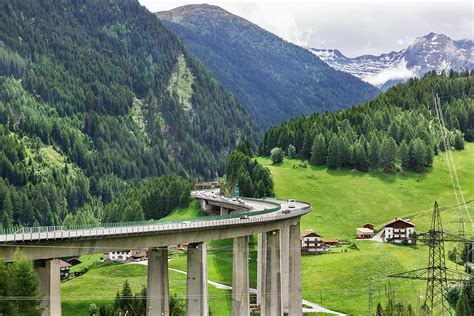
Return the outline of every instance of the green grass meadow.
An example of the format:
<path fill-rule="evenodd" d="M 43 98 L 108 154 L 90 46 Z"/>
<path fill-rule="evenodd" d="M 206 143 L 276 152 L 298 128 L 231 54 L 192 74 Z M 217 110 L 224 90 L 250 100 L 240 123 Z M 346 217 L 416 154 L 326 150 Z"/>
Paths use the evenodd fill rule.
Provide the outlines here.
<path fill-rule="evenodd" d="M 417 229 L 426 231 L 429 227 L 434 201 L 438 201 L 440 207 L 452 206 L 457 204 L 451 183 L 445 155 L 435 156 L 432 170 L 422 174 L 411 172 L 405 174 L 387 175 L 381 172 L 374 172 L 362 173 L 346 169 L 342 170 L 332 170 L 327 168 L 310 166 L 306 168 L 297 167 L 300 161 L 286 159 L 281 165 L 273 166 L 269 158 L 258 158 L 259 162 L 267 166 L 271 171 L 275 185 L 276 196 L 284 199 L 293 198 L 311 202 L 313 206 L 313 211 L 302 219 L 302 230 L 313 229 L 326 238 L 354 238 L 356 228 L 366 223 L 372 223 L 379 227 L 384 223 L 396 217 L 410 218 L 417 225 Z M 453 154 L 460 182 L 466 200 L 474 200 L 474 144 L 470 143 L 463 152 L 455 151 Z M 457 231 L 457 224 L 452 222 L 457 220 L 457 208 L 452 208 L 442 213 L 443 223 L 448 230 Z M 474 213 L 471 207 L 471 217 Z M 469 223 L 468 228 L 472 228 Z"/>
<path fill-rule="evenodd" d="M 147 277 L 147 266 L 139 264 L 116 264 L 92 269 L 85 274 L 62 284 L 62 303 L 63 315 L 77 316 L 88 315 L 89 304 L 93 303 L 99 306 L 103 304 L 108 304 L 114 301 L 117 291 L 120 291 L 125 281 L 128 281 L 134 293 L 138 292 L 144 287 L 146 287 Z M 211 285 L 208 288 L 210 298 L 209 303 L 210 311 L 215 315 L 230 315 L 231 311 L 231 303 L 230 299 L 231 291 L 218 289 Z M 185 299 L 186 289 L 186 275 L 173 271 L 169 271 L 169 276 L 170 296 L 175 294 L 180 298 Z"/>

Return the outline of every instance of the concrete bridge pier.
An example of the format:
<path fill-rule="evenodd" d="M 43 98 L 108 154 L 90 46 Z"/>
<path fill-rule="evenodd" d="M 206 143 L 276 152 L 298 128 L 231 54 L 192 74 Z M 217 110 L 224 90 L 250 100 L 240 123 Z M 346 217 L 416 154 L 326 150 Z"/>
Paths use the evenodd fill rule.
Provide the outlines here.
<path fill-rule="evenodd" d="M 213 206 L 207 201 L 203 199 L 199 199 L 198 201 L 199 201 L 200 206 L 202 210 L 209 213 L 212 212 Z"/>
<path fill-rule="evenodd" d="M 41 305 L 44 309 L 42 312 L 42 316 L 50 316 L 61 315 L 61 305 L 60 272 L 60 259 L 46 259 L 44 260 L 36 260 L 34 263 L 38 276 L 39 285 L 42 302 Z"/>
<path fill-rule="evenodd" d="M 257 264 L 257 304 L 263 307 L 263 294 L 265 291 L 266 266 L 266 253 L 267 255 L 266 248 L 266 233 L 258 233 L 258 241 Z"/>
<path fill-rule="evenodd" d="M 186 315 L 190 316 L 192 315 L 207 316 L 209 312 L 208 307 L 208 272 L 206 243 L 192 243 L 188 245 L 187 256 L 187 281 L 186 304 Z"/>
<path fill-rule="evenodd" d="M 288 225 L 285 225 L 280 228 L 280 253 L 281 275 L 282 302 L 283 310 L 288 310 L 289 299 L 288 297 L 289 279 L 289 254 L 290 256 L 289 249 L 289 239 L 290 229 Z"/>
<path fill-rule="evenodd" d="M 289 275 L 287 295 L 288 295 L 288 315 L 293 316 L 302 316 L 302 282 L 301 259 L 301 252 L 300 229 L 300 223 L 299 221 L 293 225 L 289 225 Z"/>
<path fill-rule="evenodd" d="M 148 250 L 148 265 L 147 288 L 147 315 L 156 315 L 169 316 L 169 288 L 168 265 L 168 251 L 167 247 L 161 247 L 159 248 L 153 248 Z"/>
<path fill-rule="evenodd" d="M 266 268 L 264 292 L 262 294 L 262 302 L 261 309 L 262 315 L 269 316 L 279 316 L 283 315 L 281 295 L 282 291 L 281 286 L 281 273 L 280 250 L 280 230 L 275 230 L 266 233 Z"/>
<path fill-rule="evenodd" d="M 220 216 L 222 216 L 230 214 L 230 210 L 227 208 L 221 206 L 220 209 Z"/>
<path fill-rule="evenodd" d="M 249 255 L 249 237 L 247 236 L 234 238 L 233 243 L 233 267 L 232 290 L 232 316 L 247 316 L 250 314 L 249 281 L 249 269 L 248 265 Z"/>

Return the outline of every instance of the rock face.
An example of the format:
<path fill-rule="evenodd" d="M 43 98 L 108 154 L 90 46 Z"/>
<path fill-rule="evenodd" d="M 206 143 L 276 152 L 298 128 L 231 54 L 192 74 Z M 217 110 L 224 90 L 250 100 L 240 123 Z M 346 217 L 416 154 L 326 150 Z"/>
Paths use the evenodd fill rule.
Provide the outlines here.
<path fill-rule="evenodd" d="M 335 69 L 353 74 L 363 80 L 384 90 L 395 84 L 406 80 L 414 76 L 419 77 L 432 70 L 439 71 L 453 69 L 458 70 L 473 69 L 474 65 L 473 50 L 474 45 L 472 40 L 453 40 L 446 35 L 434 33 L 431 33 L 425 36 L 417 38 L 408 48 L 397 52 L 393 51 L 389 53 L 377 56 L 369 55 L 365 55 L 353 58 L 349 58 L 345 56 L 339 51 L 335 49 L 320 49 L 310 48 L 309 50 L 319 57 Z"/>
<path fill-rule="evenodd" d="M 252 115 L 263 129 L 302 114 L 330 111 L 350 106 L 372 98 L 379 93 L 378 89 L 349 74 L 335 70 L 303 48 L 290 43 L 246 20 L 215 6 L 207 5 L 188 5 L 168 11 L 157 13 L 158 18 L 171 30 L 176 33 L 193 54 L 197 56 L 223 85 L 234 93 L 240 102 Z"/>

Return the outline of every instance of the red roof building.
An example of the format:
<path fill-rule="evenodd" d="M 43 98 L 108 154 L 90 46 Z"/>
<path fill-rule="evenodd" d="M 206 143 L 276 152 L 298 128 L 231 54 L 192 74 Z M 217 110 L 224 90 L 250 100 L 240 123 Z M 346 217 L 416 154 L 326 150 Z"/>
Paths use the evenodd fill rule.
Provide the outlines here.
<path fill-rule="evenodd" d="M 327 252 L 330 248 L 321 240 L 321 236 L 313 231 L 314 230 L 309 230 L 304 233 L 301 237 L 301 248 L 302 254 L 314 254 Z"/>
<path fill-rule="evenodd" d="M 388 222 L 383 225 L 384 229 L 382 236 L 383 240 L 387 242 L 399 243 L 406 242 L 410 244 L 414 243 L 414 238 L 413 240 L 416 225 L 408 220 L 400 218 L 396 218 Z"/>

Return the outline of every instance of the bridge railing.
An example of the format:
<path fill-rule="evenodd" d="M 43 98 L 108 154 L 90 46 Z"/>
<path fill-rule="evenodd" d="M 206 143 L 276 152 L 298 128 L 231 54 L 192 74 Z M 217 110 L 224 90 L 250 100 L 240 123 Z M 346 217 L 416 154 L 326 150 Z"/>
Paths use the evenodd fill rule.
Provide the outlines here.
<path fill-rule="evenodd" d="M 83 230 L 104 229 L 122 227 L 141 226 L 175 224 L 185 222 L 192 222 L 222 220 L 240 218 L 243 214 L 247 214 L 249 217 L 261 215 L 274 212 L 280 210 L 281 207 L 279 203 L 266 200 L 264 202 L 275 206 L 275 207 L 259 211 L 254 211 L 243 213 L 236 213 L 220 216 L 203 216 L 186 219 L 179 219 L 162 221 L 163 219 L 154 220 L 138 221 L 93 224 L 71 225 L 52 226 L 26 227 L 17 226 L 6 229 L 0 229 L 0 235 L 24 234 L 41 233 L 45 233 L 57 231 L 72 231 Z M 248 198 L 244 199 L 259 202 L 263 201 L 259 199 Z"/>

